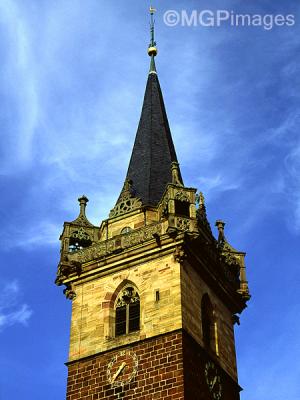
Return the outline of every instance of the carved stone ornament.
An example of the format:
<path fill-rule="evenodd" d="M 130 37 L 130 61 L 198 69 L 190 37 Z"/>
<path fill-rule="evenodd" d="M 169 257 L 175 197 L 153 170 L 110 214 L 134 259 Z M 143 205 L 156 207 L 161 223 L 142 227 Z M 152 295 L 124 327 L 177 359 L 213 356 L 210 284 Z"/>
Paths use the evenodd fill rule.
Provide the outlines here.
<path fill-rule="evenodd" d="M 134 193 L 132 187 L 132 181 L 126 179 L 121 193 L 119 198 L 115 206 L 110 212 L 109 217 L 111 218 L 119 216 L 139 208 L 142 206 L 142 202 L 139 198 L 134 196 Z"/>
<path fill-rule="evenodd" d="M 82 266 L 80 262 L 73 260 L 71 260 L 71 271 L 74 272 L 78 275 L 80 275 L 82 272 Z"/>
<path fill-rule="evenodd" d="M 222 259 L 230 266 L 240 266 L 239 260 L 235 254 L 235 252 L 233 249 L 225 239 L 224 241 L 219 243 L 218 246 Z"/>
<path fill-rule="evenodd" d="M 86 211 L 85 213 L 87 203 L 89 201 L 87 197 L 83 195 L 79 198 L 78 199 L 78 200 L 80 204 L 80 212 L 78 217 L 73 221 L 70 223 L 72 224 L 84 226 L 94 227 L 94 225 L 89 222 L 86 216 Z"/>
<path fill-rule="evenodd" d="M 121 293 L 118 298 L 116 306 L 118 309 L 118 307 L 122 307 L 128 304 L 139 302 L 140 300 L 139 296 L 136 290 L 132 287 L 126 287 Z"/>
<path fill-rule="evenodd" d="M 206 216 L 206 212 L 203 212 L 203 210 L 200 210 L 200 207 L 196 212 L 198 226 L 200 229 L 200 227 L 204 228 L 212 237 L 212 232 L 210 224 Z"/>
<path fill-rule="evenodd" d="M 102 258 L 120 250 L 121 249 L 125 249 L 153 239 L 155 234 L 161 235 L 162 231 L 162 224 L 158 223 L 137 229 L 131 232 L 123 234 L 118 237 L 95 243 L 92 245 L 75 253 L 72 253 L 68 255 L 70 259 L 76 260 L 81 263 L 97 259 Z"/>
<path fill-rule="evenodd" d="M 222 264 L 224 273 L 226 277 L 230 282 L 235 283 L 233 282 L 238 283 L 239 281 L 239 273 L 238 273 L 236 268 L 232 269 L 232 267 L 227 264 L 229 263 L 224 264 L 223 262 Z"/>
<path fill-rule="evenodd" d="M 209 222 L 207 218 L 206 208 L 205 204 L 205 200 L 204 196 L 202 192 L 200 192 L 200 193 L 196 195 L 196 202 L 198 205 L 198 209 L 197 207 L 196 214 L 197 218 L 198 226 L 203 228 L 207 231 L 208 231 L 211 236 L 212 234 L 211 227 Z"/>
<path fill-rule="evenodd" d="M 67 299 L 72 300 L 76 298 L 76 293 L 73 288 L 73 285 L 69 283 L 66 286 L 66 287 L 63 292 L 65 295 Z"/>
<path fill-rule="evenodd" d="M 176 247 L 174 254 L 174 260 L 177 262 L 181 263 L 185 260 L 187 256 L 183 248 L 184 247 Z"/>
<path fill-rule="evenodd" d="M 222 257 L 226 263 L 227 265 L 232 266 L 239 266 L 239 263 L 237 259 L 232 253 L 228 252 L 222 252 Z"/>
<path fill-rule="evenodd" d="M 68 257 L 64 257 L 64 260 L 59 263 L 57 274 L 56 283 L 57 284 L 59 285 L 63 283 L 64 279 L 67 279 L 70 275 L 77 274 L 75 275 L 80 275 L 82 271 L 82 267 L 81 263 L 75 260 L 69 260 Z"/>
<path fill-rule="evenodd" d="M 180 217 L 176 217 L 176 226 L 179 230 L 184 231 L 189 231 L 190 229 L 190 220 L 187 218 Z"/>
<path fill-rule="evenodd" d="M 218 244 L 218 248 L 220 256 L 221 265 L 222 265 L 224 273 L 226 277 L 230 282 L 237 283 L 239 282 L 240 270 L 240 262 L 233 249 L 226 241 L 224 241 Z"/>
<path fill-rule="evenodd" d="M 82 227 L 77 230 L 72 232 L 71 237 L 74 238 L 81 240 L 91 240 L 89 235 L 86 232 L 83 227 Z"/>
<path fill-rule="evenodd" d="M 190 200 L 187 192 L 183 190 L 177 189 L 175 195 L 175 199 L 178 200 L 186 202 L 188 202 L 189 204 Z"/>
<path fill-rule="evenodd" d="M 94 227 L 94 225 L 89 222 L 86 217 L 86 216 L 83 215 L 79 215 L 75 220 L 70 223 L 76 225 L 85 226 Z"/>
<path fill-rule="evenodd" d="M 168 207 L 169 197 L 167 196 L 165 196 L 162 201 L 160 205 L 162 215 L 166 215 L 168 212 Z"/>
<path fill-rule="evenodd" d="M 141 207 L 142 205 L 142 201 L 138 198 L 127 198 L 116 204 L 114 208 L 110 211 L 109 217 L 111 218 L 119 216 L 131 211 L 135 210 Z"/>
<path fill-rule="evenodd" d="M 178 162 L 173 161 L 171 167 L 172 179 L 172 183 L 176 185 L 183 186 L 182 182 L 181 181 L 179 176 L 180 172 L 179 170 L 179 166 Z"/>

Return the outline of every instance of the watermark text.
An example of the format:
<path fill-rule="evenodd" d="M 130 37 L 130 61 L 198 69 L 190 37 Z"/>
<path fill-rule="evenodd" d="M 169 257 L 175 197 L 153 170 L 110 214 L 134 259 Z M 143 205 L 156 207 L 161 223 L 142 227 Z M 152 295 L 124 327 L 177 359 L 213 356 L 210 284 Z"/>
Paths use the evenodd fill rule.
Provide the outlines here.
<path fill-rule="evenodd" d="M 180 26 L 185 27 L 220 27 L 226 25 L 232 27 L 260 27 L 266 30 L 270 30 L 276 27 L 284 27 L 282 26 L 290 27 L 294 26 L 296 22 L 295 15 L 291 14 L 286 15 L 280 14 L 242 14 L 227 10 L 207 10 L 209 9 L 200 11 L 196 10 L 189 11 L 185 10 L 175 11 L 177 10 L 168 10 L 163 14 L 164 23 L 170 27 Z"/>

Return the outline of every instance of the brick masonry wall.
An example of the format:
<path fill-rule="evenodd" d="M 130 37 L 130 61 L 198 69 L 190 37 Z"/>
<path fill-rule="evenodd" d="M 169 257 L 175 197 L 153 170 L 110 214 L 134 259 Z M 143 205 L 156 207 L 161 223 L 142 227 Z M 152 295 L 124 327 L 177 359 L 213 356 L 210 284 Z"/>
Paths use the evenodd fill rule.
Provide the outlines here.
<path fill-rule="evenodd" d="M 184 332 L 183 335 L 183 356 L 184 378 L 184 400 L 206 400 L 213 399 L 213 393 L 210 391 L 205 372 L 207 363 L 209 362 L 213 362 L 215 366 L 214 372 L 216 372 L 220 378 L 220 387 L 216 384 L 215 390 L 220 392 L 222 400 L 239 400 L 240 398 L 239 394 L 240 388 L 238 384 L 219 366 L 219 360 L 215 357 L 209 356 L 202 348 L 188 333 Z M 211 374 L 210 378 L 212 383 L 215 376 Z"/>
<path fill-rule="evenodd" d="M 93 356 L 83 360 L 70 363 L 68 367 L 69 371 L 68 377 L 67 394 L 67 400 L 96 400 L 100 399 L 111 400 L 121 399 L 126 400 L 131 400 L 135 399 L 144 400 L 184 400 L 183 373 L 183 364 L 182 333 L 177 331 L 146 340 L 136 344 Z M 135 353 L 137 357 L 138 363 L 137 373 L 135 377 L 129 384 L 122 387 L 112 387 L 108 380 L 107 373 L 108 366 L 111 360 L 121 351 L 129 349 Z"/>

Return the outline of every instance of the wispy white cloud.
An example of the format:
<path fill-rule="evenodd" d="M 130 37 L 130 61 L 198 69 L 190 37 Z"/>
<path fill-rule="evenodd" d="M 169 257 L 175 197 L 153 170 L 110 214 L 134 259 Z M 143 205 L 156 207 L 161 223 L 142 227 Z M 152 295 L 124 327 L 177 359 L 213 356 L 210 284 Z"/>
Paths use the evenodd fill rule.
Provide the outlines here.
<path fill-rule="evenodd" d="M 17 281 L 1 283 L 0 298 L 0 331 L 16 324 L 21 324 L 26 326 L 33 312 L 29 306 L 25 303 L 20 302 L 21 295 L 21 291 L 19 285 Z"/>
<path fill-rule="evenodd" d="M 300 140 L 290 151 L 285 158 L 285 165 L 286 169 L 284 190 L 285 190 L 288 197 L 287 199 L 288 203 L 292 205 L 291 209 L 294 210 L 294 223 L 290 224 L 296 231 L 300 232 L 300 169 Z"/>
<path fill-rule="evenodd" d="M 7 140 L 6 144 L 8 152 L 14 153 L 14 158 L 6 157 L 2 163 L 2 174 L 8 173 L 12 170 L 31 162 L 32 143 L 39 118 L 39 99 L 36 73 L 31 34 L 29 21 L 25 19 L 17 2 L 12 1 L 5 1 L 0 3 L 0 12 L 2 23 L 2 29 L 4 29 L 8 45 L 2 60 L 3 66 L 2 80 L 3 80 L 2 90 L 6 87 L 7 92 L 9 93 L 10 101 L 14 106 L 13 111 L 8 109 L 9 113 L 13 112 L 14 116 L 13 120 L 11 121 L 10 132 L 7 132 Z"/>
<path fill-rule="evenodd" d="M 239 229 L 250 230 L 261 217 L 277 211 L 277 216 L 284 218 L 289 213 L 289 220 L 296 215 L 296 226 L 299 226 L 299 211 L 300 197 L 298 141 L 296 135 L 299 123 L 299 95 L 295 89 L 295 80 L 299 74 L 299 69 L 289 56 L 296 53 L 298 44 L 290 41 L 290 36 L 283 34 L 280 39 L 289 45 L 276 48 L 273 53 L 265 62 L 270 63 L 273 74 L 258 73 L 252 81 L 246 73 L 240 74 L 236 68 L 232 80 L 227 77 L 232 73 L 219 57 L 216 51 L 211 52 L 215 45 L 208 40 L 210 52 L 215 61 L 206 77 L 205 92 L 200 95 L 188 89 L 189 119 L 186 124 L 182 121 L 179 131 L 183 150 L 183 158 L 195 165 L 197 169 L 191 176 L 198 185 L 208 196 L 208 200 L 217 200 L 219 204 L 224 191 L 231 190 L 238 191 L 238 198 L 234 202 L 234 207 L 243 213 L 244 226 L 239 225 Z M 232 33 L 223 32 L 223 38 L 232 42 Z M 260 53 L 263 49 L 253 47 L 250 54 Z M 194 70 L 193 77 L 198 75 L 194 72 L 198 67 L 193 64 L 188 70 Z M 248 63 L 246 68 L 255 63 L 255 55 Z M 196 86 L 201 88 L 202 76 L 200 75 Z M 215 43 L 216 50 L 220 50 L 221 37 L 220 41 Z M 241 31 L 241 40 L 248 40 Z M 274 97 L 269 100 L 268 92 L 272 92 Z M 208 89 L 216 89 L 216 95 Z M 228 52 L 229 60 L 234 54 Z M 244 211 L 251 209 L 251 214 Z M 268 42 L 271 38 L 264 38 Z M 224 78 L 220 79 L 223 73 Z M 179 76 L 176 82 L 180 81 Z"/>
<path fill-rule="evenodd" d="M 15 248 L 21 248 L 30 251 L 37 246 L 42 247 L 52 245 L 58 245 L 58 239 L 60 234 L 62 230 L 62 225 L 56 225 L 52 222 L 48 220 L 41 220 L 29 227 L 25 230 L 19 227 L 12 227 L 11 229 L 7 229 L 5 233 L 4 240 L 6 250 L 9 251 Z"/>
<path fill-rule="evenodd" d="M 66 1 L 55 5 L 49 9 L 39 5 L 37 15 L 31 15 L 19 1 L 1 3 L 7 33 L 11 42 L 11 49 L 6 61 L 6 71 L 12 70 L 17 78 L 15 86 L 10 73 L 8 79 L 20 113 L 12 135 L 16 150 L 15 157 L 10 157 L 11 148 L 7 147 L 4 171 L 11 174 L 30 163 L 36 168 L 44 167 L 44 171 L 38 183 L 34 181 L 29 197 L 34 193 L 36 201 L 45 204 L 44 211 L 39 206 L 34 229 L 31 222 L 22 233 L 8 228 L 8 235 L 16 234 L 16 245 L 26 248 L 56 243 L 61 228 L 54 220 L 55 213 L 72 206 L 77 214 L 76 197 L 84 192 L 91 200 L 88 211 L 93 222 L 98 224 L 102 217 L 106 217 L 118 194 L 124 178 L 138 120 L 144 88 L 143 75 L 138 51 L 130 49 L 125 55 L 123 38 L 117 51 L 108 45 L 115 37 L 115 25 L 119 23 L 117 11 L 111 12 L 109 3 L 105 3 L 104 14 L 111 16 L 100 30 L 95 23 L 95 15 L 90 12 L 97 4 L 91 1 L 84 9 L 79 2 Z M 239 74 L 235 79 L 227 79 L 220 50 L 235 39 L 235 31 L 217 31 L 213 36 L 208 29 L 186 30 L 183 35 L 176 34 L 177 46 L 169 46 L 174 40 L 174 30 L 161 26 L 164 36 L 160 49 L 161 54 L 157 64 L 171 126 L 185 180 L 204 192 L 208 200 L 217 201 L 225 191 L 244 189 L 239 192 L 239 204 L 251 204 L 252 212 L 246 225 L 252 226 L 262 214 L 279 206 L 275 197 L 268 198 L 266 192 L 285 187 L 284 180 L 279 173 L 270 174 L 268 182 L 247 187 L 259 167 L 271 170 L 269 159 L 274 156 L 270 152 L 261 158 L 255 154 L 278 137 L 285 141 L 287 126 L 280 124 L 260 133 L 259 114 L 255 119 L 247 117 L 248 106 L 255 96 L 272 84 L 272 77 L 262 74 L 251 86 L 246 75 Z M 287 62 L 282 75 L 287 78 L 295 72 L 296 65 Z M 106 34 L 106 42 L 99 48 L 95 36 Z M 50 219 L 47 210 L 58 197 Z M 242 107 L 238 103 L 245 92 L 250 99 L 242 98 Z M 286 123 L 289 127 L 294 120 L 292 115 Z M 115 68 L 107 67 L 109 58 Z M 292 53 L 297 42 L 289 45 Z M 34 28 L 35 23 L 39 28 L 39 33 Z M 79 52 L 77 42 L 82 44 Z"/>
<path fill-rule="evenodd" d="M 24 304 L 20 306 L 14 311 L 6 313 L 5 314 L 5 310 L 3 314 L 0 310 L 0 330 L 5 329 L 3 328 L 7 327 L 20 323 L 23 325 L 27 325 L 30 318 L 32 314 L 32 311 L 27 304 Z"/>
<path fill-rule="evenodd" d="M 288 30 L 279 28 L 267 33 L 260 29 L 168 28 L 162 22 L 163 11 L 174 6 L 174 1 L 166 0 L 160 7 L 156 16 L 158 48 L 157 67 L 172 132 L 185 183 L 203 191 L 207 201 L 208 214 L 228 220 L 228 239 L 247 240 L 248 263 L 256 255 L 258 262 L 249 269 L 253 279 L 269 283 L 261 290 L 271 298 L 274 294 L 271 279 L 280 279 L 281 302 L 274 303 L 272 310 L 281 324 L 268 330 L 269 320 L 261 315 L 264 302 L 256 302 L 255 322 L 247 331 L 241 347 L 247 352 L 239 366 L 244 400 L 295 399 L 299 392 L 299 366 L 294 363 L 299 331 L 295 317 L 298 311 L 294 308 L 291 318 L 277 317 L 279 303 L 286 309 L 292 308 L 286 299 L 288 293 L 297 291 L 296 279 L 289 285 L 283 285 L 282 265 L 289 265 L 288 276 L 297 275 L 297 263 L 292 260 L 293 248 L 276 237 L 286 233 L 285 218 L 295 230 L 291 236 L 299 235 L 300 225 L 299 138 L 299 24 Z M 38 256 L 40 248 L 60 245 L 58 239 L 64 220 L 73 220 L 79 212 L 77 197 L 84 193 L 90 198 L 87 213 L 92 223 L 99 224 L 113 206 L 123 183 L 139 117 L 149 62 L 146 52 L 149 36 L 145 5 L 136 0 L 128 8 L 122 0 L 63 0 L 59 1 L 19 0 L 1 0 L 0 5 L 1 36 L 0 41 L 1 63 L 0 89 L 1 174 L 5 174 L 2 197 L 2 253 L 9 249 L 9 260 L 20 252 L 30 259 L 31 255 Z M 22 291 L 17 281 L 2 283 L 0 291 L 0 329 L 29 324 L 33 309 L 22 298 Z M 290 12 L 299 10 L 299 6 L 265 1 L 263 5 L 247 4 L 242 0 L 228 0 L 225 6 L 236 11 Z M 221 0 L 202 0 L 201 8 L 225 8 Z M 27 385 L 27 398 L 39 398 L 39 386 Z M 32 333 L 38 349 L 44 345 L 38 331 Z M 266 242 L 271 237 L 275 249 L 266 255 Z M 256 326 L 260 337 L 255 343 L 249 338 Z M 273 221 L 280 229 L 263 221 L 270 214 L 275 215 Z M 35 357 L 30 355 L 27 368 L 36 368 Z M 198 8 L 199 4 L 192 1 L 184 3 L 184 8 Z M 44 309 L 35 304 L 33 312 L 44 314 Z M 11 380 L 10 371 L 6 368 L 7 382 Z M 24 375 L 23 365 L 19 370 L 18 378 Z M 57 398 L 63 396 L 65 389 L 62 381 L 61 393 Z M 275 385 L 280 375 L 280 391 Z M 291 327 L 296 327 L 295 332 L 290 336 Z"/>

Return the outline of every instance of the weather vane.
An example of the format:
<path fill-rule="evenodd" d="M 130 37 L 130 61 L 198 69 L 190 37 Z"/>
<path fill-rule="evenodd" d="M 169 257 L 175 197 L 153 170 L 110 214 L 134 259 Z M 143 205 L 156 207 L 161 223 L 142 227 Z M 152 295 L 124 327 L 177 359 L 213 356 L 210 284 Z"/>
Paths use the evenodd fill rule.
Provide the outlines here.
<path fill-rule="evenodd" d="M 148 52 L 149 56 L 154 57 L 157 55 L 157 51 L 155 39 L 154 34 L 154 27 L 155 25 L 154 14 L 156 11 L 156 9 L 150 5 L 150 14 L 151 18 L 150 23 L 150 33 L 151 31 L 150 44 L 148 50 Z"/>

